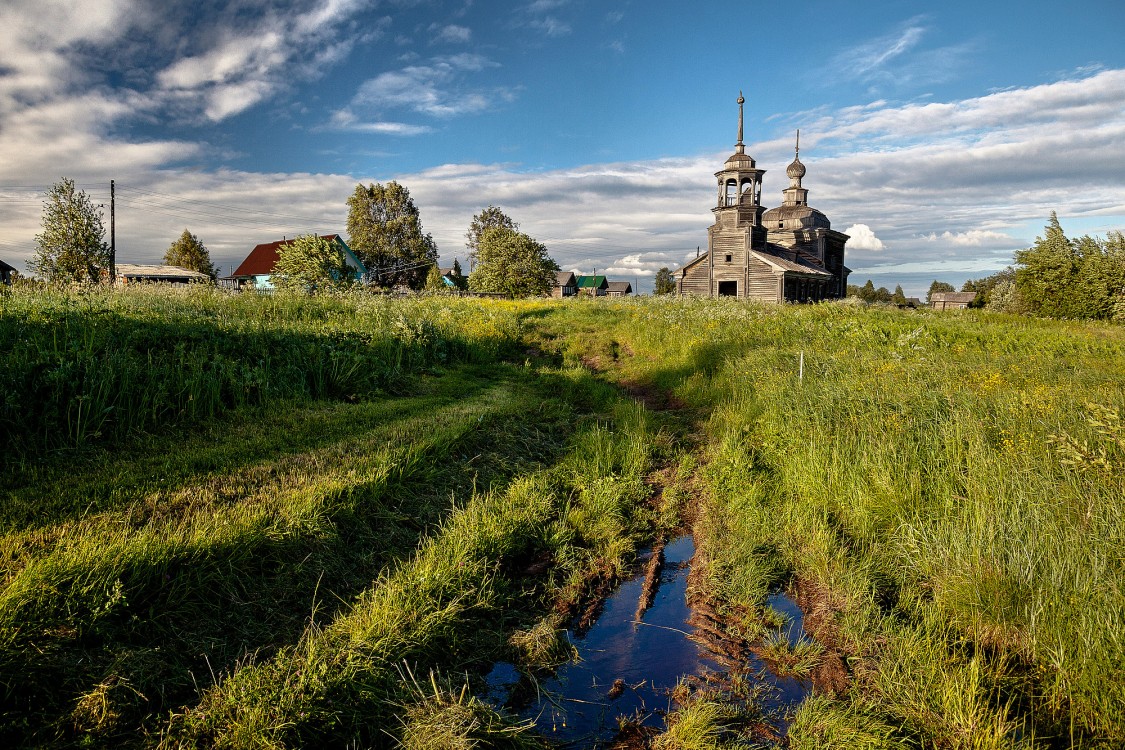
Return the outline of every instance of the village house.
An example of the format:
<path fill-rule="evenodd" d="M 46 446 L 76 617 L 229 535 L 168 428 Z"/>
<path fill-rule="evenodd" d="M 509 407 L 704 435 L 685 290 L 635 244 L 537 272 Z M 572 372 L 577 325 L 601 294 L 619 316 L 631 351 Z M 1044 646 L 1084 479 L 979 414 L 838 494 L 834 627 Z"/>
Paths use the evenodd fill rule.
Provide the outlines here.
<path fill-rule="evenodd" d="M 274 286 L 270 279 L 279 258 L 280 248 L 291 243 L 295 240 L 285 240 L 257 245 L 230 276 L 221 279 L 238 289 L 248 286 L 258 289 L 272 289 Z M 338 244 L 344 252 L 347 265 L 354 271 L 353 280 L 364 281 L 367 271 L 364 265 L 338 234 L 322 235 L 322 238 Z"/>
<path fill-rule="evenodd" d="M 14 275 L 18 273 L 17 269 L 0 259 L 0 283 L 7 285 L 9 285 L 13 282 Z"/>
<path fill-rule="evenodd" d="M 604 275 L 579 275 L 576 280 L 576 284 L 578 293 L 593 296 L 606 296 L 608 288 L 608 281 Z"/>
<path fill-rule="evenodd" d="M 606 295 L 610 297 L 618 297 L 627 296 L 633 293 L 631 283 L 626 281 L 610 281 L 607 285 Z"/>
<path fill-rule="evenodd" d="M 930 298 L 931 307 L 936 310 L 946 310 L 967 309 L 976 298 L 977 292 L 934 292 Z"/>
<path fill-rule="evenodd" d="M 718 183 L 717 205 L 711 209 L 716 221 L 708 230 L 708 250 L 679 270 L 677 284 L 679 295 L 726 296 L 776 302 L 808 302 L 845 297 L 849 270 L 844 265 L 844 246 L 849 236 L 833 229 L 824 214 L 808 205 L 808 190 L 801 185 L 807 170 L 799 158 L 799 131 L 795 157 L 785 172 L 792 183 L 784 190 L 782 206 L 767 210 L 761 204 L 761 183 L 765 170 L 757 168 L 755 160 L 745 152 L 743 140 L 743 97 L 740 92 L 738 134 L 735 151 L 715 175 Z"/>
<path fill-rule="evenodd" d="M 573 272 L 565 271 L 558 271 L 551 291 L 551 297 L 560 298 L 574 296 L 578 293 L 577 278 Z"/>

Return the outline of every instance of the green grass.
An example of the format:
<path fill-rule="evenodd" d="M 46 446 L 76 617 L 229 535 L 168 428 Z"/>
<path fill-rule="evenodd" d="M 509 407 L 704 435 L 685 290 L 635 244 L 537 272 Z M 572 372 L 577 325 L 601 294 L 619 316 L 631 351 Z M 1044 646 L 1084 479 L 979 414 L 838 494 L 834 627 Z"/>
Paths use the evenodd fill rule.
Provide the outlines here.
<path fill-rule="evenodd" d="M 1125 409 L 1125 329 L 1106 325 L 1053 322 L 979 313 L 948 315 L 857 308 L 849 306 L 775 307 L 720 301 L 637 300 L 561 310 L 557 331 L 596 319 L 602 329 L 585 347 L 633 352 L 613 367 L 616 378 L 670 389 L 697 414 L 708 443 L 700 476 L 707 490 L 696 532 L 708 562 L 708 588 L 732 608 L 758 608 L 770 588 L 794 579 L 812 582 L 829 597 L 842 645 L 857 667 L 853 692 L 829 712 L 907 727 L 914 742 L 980 747 L 1049 742 L 1087 746 L 1125 742 L 1125 574 L 1119 553 L 1125 537 L 1125 453 L 1112 411 Z M 804 352 L 805 378 L 798 381 L 798 358 Z"/>
<path fill-rule="evenodd" d="M 156 339 L 141 347 L 155 388 L 165 373 L 233 331 L 261 341 L 322 347 L 337 339 L 353 341 L 359 360 L 374 367 L 368 387 L 331 392 L 309 386 L 308 371 L 252 400 L 224 402 L 215 411 L 120 423 L 112 432 L 54 443 L 26 433 L 29 448 L 11 457 L 0 493 L 0 740 L 15 746 L 277 745 L 359 741 L 385 745 L 394 736 L 417 745 L 417 727 L 458 715 L 468 722 L 450 734 L 523 742 L 513 728 L 449 688 L 422 700 L 403 675 L 405 657 L 427 668 L 480 670 L 499 658 L 520 659 L 517 634 L 535 632 L 534 622 L 557 628 L 555 607 L 583 594 L 582 582 L 594 571 L 623 571 L 653 521 L 643 480 L 654 447 L 645 413 L 581 368 L 500 362 L 515 349 L 525 309 L 512 303 L 281 298 L 146 290 L 121 296 L 50 293 L 7 300 L 6 322 L 45 319 L 54 339 L 73 342 L 76 329 L 95 343 L 50 350 L 60 360 L 81 361 L 92 350 L 113 379 L 136 365 L 118 333 L 146 330 Z M 404 357 L 390 370 L 380 369 L 386 341 Z M 275 383 L 285 380 L 276 358 L 256 364 Z M 183 347 L 167 345 L 194 325 L 203 333 Z M 57 390 L 59 404 L 85 396 Z"/>
<path fill-rule="evenodd" d="M 650 533 L 692 519 L 706 591 L 746 634 L 768 634 L 767 593 L 793 581 L 820 594 L 853 677 L 845 694 L 808 700 L 789 733 L 793 747 L 1111 747 L 1125 742 L 1125 505 L 1125 332 L 1122 328 L 974 313 L 951 315 L 826 305 L 762 306 L 721 300 L 530 302 L 233 296 L 212 290 L 18 293 L 0 299 L 0 346 L 14 354 L 0 363 L 4 465 L 0 485 L 0 740 L 10 745 L 232 747 L 526 742 L 526 735 L 461 689 L 498 658 L 533 668 L 558 661 L 560 614 L 588 593 L 591 576 L 620 576 Z M 722 696 L 703 696 L 679 713 L 662 742 L 669 747 L 713 747 L 736 741 L 742 718 Z M 818 647 L 772 640 L 773 662 L 802 675 L 812 668 Z M 674 476 L 661 509 L 649 508 L 646 478 L 659 457 Z M 674 409 L 651 414 L 639 401 Z"/>
<path fill-rule="evenodd" d="M 428 367 L 450 363 L 491 361 L 519 338 L 517 317 L 500 305 L 480 305 L 449 298 L 424 298 L 403 302 L 358 294 L 330 297 L 234 295 L 201 286 L 180 292 L 164 289 L 58 291 L 22 287 L 0 297 L 0 391 L 0 468 L 56 450 L 116 441 L 139 432 L 209 419 L 232 409 L 287 398 L 361 398 L 393 387 L 401 378 Z"/>

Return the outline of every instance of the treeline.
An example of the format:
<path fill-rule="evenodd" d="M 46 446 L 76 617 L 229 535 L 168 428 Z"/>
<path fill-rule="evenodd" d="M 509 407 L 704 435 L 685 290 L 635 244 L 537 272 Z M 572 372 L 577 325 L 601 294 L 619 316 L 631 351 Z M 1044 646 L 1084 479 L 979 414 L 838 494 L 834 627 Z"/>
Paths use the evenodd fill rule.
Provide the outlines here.
<path fill-rule="evenodd" d="M 1014 265 L 992 276 L 966 282 L 962 290 L 978 292 L 976 306 L 1000 311 L 1054 318 L 1112 320 L 1125 323 L 1125 236 L 1119 231 L 1111 231 L 1106 238 L 1083 236 L 1074 240 L 1065 235 L 1056 215 L 1053 211 L 1043 237 L 1038 237 L 1032 247 L 1016 252 Z"/>
<path fill-rule="evenodd" d="M 443 291 L 450 288 L 517 297 L 549 294 L 559 267 L 542 243 L 519 231 L 519 225 L 496 206 L 489 205 L 473 217 L 465 237 L 472 270 L 466 278 L 456 258 L 449 272 L 438 268 L 438 247 L 430 234 L 423 231 L 419 210 L 406 187 L 392 180 L 386 184 L 358 184 L 348 200 L 347 245 L 313 234 L 299 236 L 280 247 L 278 260 L 271 275 L 273 285 L 311 292 L 349 287 L 359 284 L 383 288 L 406 287 L 415 290 Z M 67 177 L 49 189 L 43 208 L 42 232 L 35 237 L 36 251 L 27 266 L 41 281 L 59 284 L 111 282 L 115 259 L 106 241 L 101 206 L 96 204 Z M 218 272 L 201 240 L 186 228 L 165 254 L 164 263 L 197 271 L 215 279 Z M 348 259 L 345 251 L 350 250 L 363 268 Z"/>
<path fill-rule="evenodd" d="M 894 293 L 883 287 L 875 288 L 873 283 L 869 278 L 863 286 L 853 285 L 847 285 L 847 296 L 858 298 L 866 303 L 887 303 L 903 306 L 909 304 L 901 285 L 896 285 Z"/>

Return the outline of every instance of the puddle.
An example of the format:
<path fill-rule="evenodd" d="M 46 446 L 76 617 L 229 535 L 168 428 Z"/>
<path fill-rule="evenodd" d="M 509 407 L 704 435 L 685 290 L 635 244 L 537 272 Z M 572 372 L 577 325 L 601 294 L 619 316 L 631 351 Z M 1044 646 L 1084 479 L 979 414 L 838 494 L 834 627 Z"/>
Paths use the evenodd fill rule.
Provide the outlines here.
<path fill-rule="evenodd" d="M 769 683 L 762 701 L 763 708 L 780 716 L 797 705 L 810 690 L 807 682 L 767 674 L 764 664 L 754 655 L 733 670 L 723 666 L 707 648 L 689 637 L 695 629 L 689 623 L 692 613 L 687 603 L 687 582 L 694 545 L 691 536 L 683 536 L 664 546 L 665 560 L 654 602 L 637 625 L 633 622 L 644 583 L 643 574 L 625 582 L 608 598 L 598 622 L 581 638 L 572 638 L 581 660 L 562 666 L 553 677 L 541 681 L 529 704 L 519 711 L 523 718 L 535 720 L 540 732 L 560 747 L 605 748 L 619 729 L 618 717 L 629 717 L 645 726 L 664 727 L 663 717 L 670 707 L 669 692 L 682 677 L 740 672 Z M 489 696 L 498 703 L 506 701 L 520 676 L 509 664 L 498 664 L 488 676 Z M 769 605 L 790 618 L 786 627 L 791 644 L 803 637 L 801 610 L 782 592 L 770 596 Z M 785 721 L 778 720 L 776 729 L 783 734 Z"/>

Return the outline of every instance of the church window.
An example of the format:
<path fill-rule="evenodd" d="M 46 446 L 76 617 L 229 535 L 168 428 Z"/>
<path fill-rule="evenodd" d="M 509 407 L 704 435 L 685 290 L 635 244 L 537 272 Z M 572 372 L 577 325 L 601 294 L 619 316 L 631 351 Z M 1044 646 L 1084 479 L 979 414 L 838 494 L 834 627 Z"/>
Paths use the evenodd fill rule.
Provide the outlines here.
<path fill-rule="evenodd" d="M 732 254 L 726 254 L 725 258 L 725 262 L 729 263 L 732 262 Z"/>

